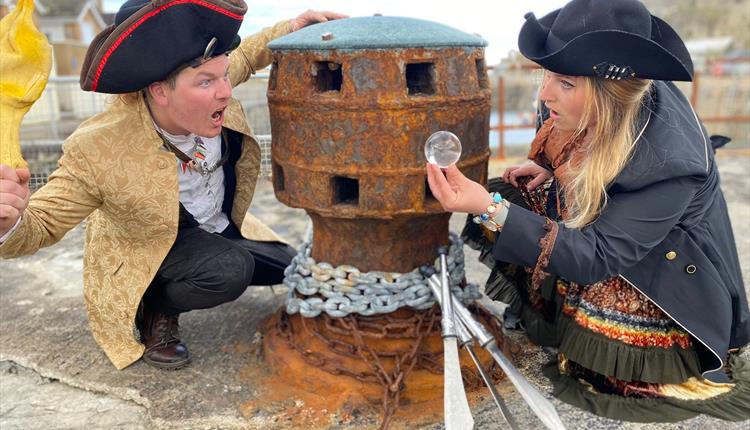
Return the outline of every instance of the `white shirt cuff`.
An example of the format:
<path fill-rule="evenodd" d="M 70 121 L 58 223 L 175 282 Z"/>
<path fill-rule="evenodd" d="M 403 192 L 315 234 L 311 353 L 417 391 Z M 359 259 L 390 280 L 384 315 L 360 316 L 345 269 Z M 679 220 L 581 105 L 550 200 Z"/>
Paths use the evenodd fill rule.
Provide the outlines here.
<path fill-rule="evenodd" d="M 15 232 L 19 225 L 21 221 L 21 217 L 19 217 L 17 221 L 13 227 L 6 233 L 0 237 L 0 244 L 2 244 Z"/>

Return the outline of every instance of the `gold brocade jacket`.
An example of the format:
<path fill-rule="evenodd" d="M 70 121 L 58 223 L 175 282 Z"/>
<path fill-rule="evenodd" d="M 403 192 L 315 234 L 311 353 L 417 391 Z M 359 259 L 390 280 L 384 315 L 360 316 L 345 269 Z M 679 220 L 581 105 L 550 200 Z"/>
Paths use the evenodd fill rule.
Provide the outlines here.
<path fill-rule="evenodd" d="M 144 347 L 135 336 L 134 323 L 140 300 L 174 242 L 178 231 L 179 203 L 178 169 L 174 154 L 164 150 L 162 141 L 156 132 L 142 96 L 136 93 L 114 99 L 105 111 L 87 120 L 65 141 L 58 169 L 50 176 L 47 184 L 33 194 L 16 230 L 0 247 L 0 257 L 7 258 L 30 254 L 57 242 L 71 229 L 88 217 L 86 229 L 83 278 L 85 303 L 93 336 L 116 368 L 123 369 L 141 357 Z M 226 110 L 224 127 L 242 135 L 241 155 L 235 166 L 237 184 L 230 216 L 246 238 L 263 241 L 281 241 L 275 233 L 248 213 L 259 173 L 261 152 L 238 101 L 232 100 Z M 287 20 L 248 38 L 230 55 L 230 78 L 233 86 L 246 81 L 254 71 L 270 64 L 271 54 L 265 44 L 292 31 Z"/>

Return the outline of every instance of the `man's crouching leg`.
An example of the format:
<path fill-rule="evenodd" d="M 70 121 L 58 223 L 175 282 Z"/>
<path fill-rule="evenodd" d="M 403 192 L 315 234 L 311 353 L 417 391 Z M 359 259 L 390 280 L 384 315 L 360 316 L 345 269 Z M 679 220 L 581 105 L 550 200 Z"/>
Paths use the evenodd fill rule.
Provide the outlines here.
<path fill-rule="evenodd" d="M 142 310 L 141 339 L 146 349 L 143 356 L 144 361 L 155 367 L 165 369 L 178 369 L 187 365 L 191 359 L 188 349 L 181 340 L 178 329 L 178 315 L 189 310 L 210 308 L 237 299 L 251 283 L 256 264 L 251 253 L 233 241 L 216 234 L 209 233 L 197 227 L 179 228 L 177 239 L 144 296 Z"/>

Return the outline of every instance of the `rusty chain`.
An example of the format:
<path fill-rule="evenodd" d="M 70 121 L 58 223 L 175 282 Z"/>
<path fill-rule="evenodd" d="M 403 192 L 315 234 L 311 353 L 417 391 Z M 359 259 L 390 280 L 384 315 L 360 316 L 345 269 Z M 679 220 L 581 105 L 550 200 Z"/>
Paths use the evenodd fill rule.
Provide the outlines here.
<path fill-rule="evenodd" d="M 376 383 L 383 387 L 382 403 L 383 419 L 380 429 L 387 429 L 393 416 L 398 411 L 400 396 L 405 387 L 404 382 L 413 369 L 423 369 L 434 374 L 443 374 L 441 353 L 432 353 L 423 347 L 424 338 L 432 336 L 440 336 L 440 311 L 437 305 L 425 311 L 415 311 L 411 317 L 401 318 L 390 315 L 367 316 L 351 315 L 338 319 L 322 313 L 318 318 L 300 318 L 303 330 L 324 344 L 328 350 L 321 352 L 314 351 L 295 342 L 288 314 L 283 309 L 279 311 L 276 328 L 281 337 L 310 365 L 333 375 L 344 375 L 364 383 Z M 410 348 L 379 352 L 367 343 L 367 339 L 414 339 Z M 484 385 L 476 369 L 461 366 L 461 371 L 466 390 L 475 390 Z M 473 307 L 474 311 L 480 314 L 501 345 L 500 327 L 483 307 Z M 344 358 L 360 360 L 366 363 L 370 371 L 355 371 L 344 365 Z M 494 380 L 502 379 L 502 372 L 494 361 L 486 369 Z M 326 336 L 323 331 L 354 339 L 352 343 Z M 393 368 L 389 371 L 383 363 L 383 359 L 393 360 Z"/>

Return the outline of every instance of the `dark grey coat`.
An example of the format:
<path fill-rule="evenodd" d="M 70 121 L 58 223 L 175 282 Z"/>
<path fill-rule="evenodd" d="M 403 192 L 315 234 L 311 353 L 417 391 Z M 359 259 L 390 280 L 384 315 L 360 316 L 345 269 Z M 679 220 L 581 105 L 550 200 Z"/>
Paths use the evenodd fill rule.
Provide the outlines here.
<path fill-rule="evenodd" d="M 702 125 L 682 93 L 670 82 L 654 81 L 653 101 L 642 115 L 648 122 L 630 161 L 608 190 L 609 201 L 597 220 L 583 229 L 560 228 L 546 271 L 578 284 L 588 284 L 618 275 L 646 296 L 694 337 L 705 377 L 717 381 L 727 380 L 720 369 L 730 348 L 740 347 L 750 342 L 750 316 L 734 239 L 710 141 Z M 544 234 L 545 218 L 517 206 L 511 206 L 503 230 L 497 237 L 493 251 L 495 259 L 534 268 L 540 251 L 538 242 Z M 678 255 L 671 260 L 665 257 L 671 250 Z"/>

